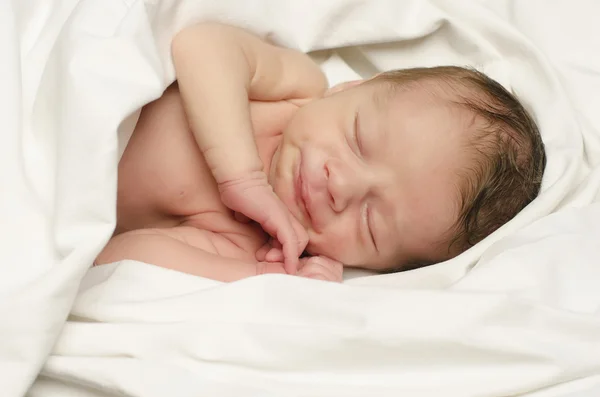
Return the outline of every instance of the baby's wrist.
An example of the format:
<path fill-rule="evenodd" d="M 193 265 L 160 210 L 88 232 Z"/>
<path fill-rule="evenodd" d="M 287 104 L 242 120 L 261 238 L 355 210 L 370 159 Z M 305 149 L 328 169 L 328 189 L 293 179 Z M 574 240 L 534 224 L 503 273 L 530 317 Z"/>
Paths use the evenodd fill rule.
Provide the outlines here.
<path fill-rule="evenodd" d="M 229 152 L 227 156 L 217 155 L 216 151 L 205 153 L 205 158 L 215 180 L 219 185 L 251 179 L 265 175 L 262 162 L 258 156 L 244 156 L 236 155 L 233 158 Z"/>
<path fill-rule="evenodd" d="M 265 172 L 262 169 L 258 170 L 250 170 L 240 171 L 229 173 L 228 172 L 226 176 L 222 175 L 219 179 L 215 178 L 217 182 L 219 190 L 221 193 L 231 187 L 242 183 L 246 185 L 261 185 L 268 184 L 268 179 Z"/>

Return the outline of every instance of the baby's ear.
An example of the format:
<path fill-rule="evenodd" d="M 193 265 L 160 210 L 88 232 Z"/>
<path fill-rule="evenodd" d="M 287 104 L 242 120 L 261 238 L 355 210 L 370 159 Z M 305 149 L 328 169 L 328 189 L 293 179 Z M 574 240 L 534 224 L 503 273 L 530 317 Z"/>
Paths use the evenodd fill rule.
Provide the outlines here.
<path fill-rule="evenodd" d="M 330 88 L 324 93 L 324 97 L 327 97 L 339 92 L 343 91 L 358 85 L 365 81 L 364 79 L 359 79 L 361 80 L 356 80 L 340 83 Z"/>

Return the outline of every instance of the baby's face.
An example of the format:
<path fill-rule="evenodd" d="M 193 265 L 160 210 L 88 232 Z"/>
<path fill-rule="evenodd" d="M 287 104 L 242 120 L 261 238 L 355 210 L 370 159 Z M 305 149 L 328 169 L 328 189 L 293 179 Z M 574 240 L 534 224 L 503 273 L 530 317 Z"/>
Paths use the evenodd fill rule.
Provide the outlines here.
<path fill-rule="evenodd" d="M 309 242 L 307 250 L 310 254 L 327 256 L 348 265 L 380 270 L 415 262 L 444 260 L 447 255 L 449 232 L 458 217 L 460 172 L 468 166 L 464 145 L 468 118 L 444 99 L 436 98 L 428 89 L 416 87 L 390 96 L 381 83 L 357 86 L 310 103 L 299 110 L 283 133 L 283 142 L 273 158 L 270 174 L 270 180 L 277 194 L 309 232 Z"/>

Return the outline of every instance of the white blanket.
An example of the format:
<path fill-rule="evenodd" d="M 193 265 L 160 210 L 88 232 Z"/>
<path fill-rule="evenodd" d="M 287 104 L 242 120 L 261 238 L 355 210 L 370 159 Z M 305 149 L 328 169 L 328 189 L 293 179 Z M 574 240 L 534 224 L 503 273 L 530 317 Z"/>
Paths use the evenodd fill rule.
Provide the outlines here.
<path fill-rule="evenodd" d="M 0 388 L 3 396 L 40 396 L 509 396 L 598 396 L 600 389 L 600 203 L 600 129 L 600 52 L 598 48 L 600 4 L 594 1 L 499 0 L 361 0 L 295 1 L 265 0 L 5 0 L 0 3 L 0 118 L 2 125 L 0 156 L 2 238 L 0 244 Z M 288 46 L 315 53 L 332 83 L 381 70 L 420 65 L 471 64 L 516 91 L 539 121 L 549 158 L 542 196 L 506 226 L 468 252 L 444 264 L 402 274 L 355 278 L 342 285 L 284 276 L 264 276 L 226 285 L 135 262 L 124 262 L 88 270 L 91 261 L 109 237 L 115 222 L 116 164 L 141 106 L 158 97 L 174 77 L 169 55 L 169 40 L 181 27 L 210 18 L 250 28 Z"/>

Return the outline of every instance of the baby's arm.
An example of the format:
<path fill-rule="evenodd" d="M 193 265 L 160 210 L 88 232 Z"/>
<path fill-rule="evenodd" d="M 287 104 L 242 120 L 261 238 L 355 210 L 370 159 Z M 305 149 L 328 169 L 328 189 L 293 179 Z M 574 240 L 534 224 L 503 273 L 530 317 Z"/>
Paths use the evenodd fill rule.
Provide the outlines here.
<path fill-rule="evenodd" d="M 285 273 L 283 263 L 279 262 L 251 261 L 230 258 L 206 251 L 200 247 L 204 243 L 211 245 L 207 240 L 195 238 L 191 234 L 178 233 L 176 228 L 170 229 L 143 229 L 127 232 L 113 237 L 96 259 L 95 264 L 100 265 L 128 259 L 135 260 L 178 271 L 223 282 L 231 282 L 258 275 L 265 274 Z M 302 258 L 298 276 L 329 281 L 341 282 L 343 267 L 341 263 L 319 257 Z M 199 231 L 195 230 L 194 235 L 198 235 Z M 191 245 L 191 241 L 199 246 Z"/>
<path fill-rule="evenodd" d="M 304 250 L 308 240 L 307 233 L 275 194 L 269 184 L 254 140 L 249 109 L 249 100 L 264 101 L 305 101 L 321 96 L 327 85 L 324 75 L 308 56 L 299 52 L 270 45 L 242 29 L 212 23 L 195 26 L 184 30 L 175 37 L 172 44 L 172 54 L 184 106 L 193 134 L 218 185 L 221 199 L 226 206 L 259 223 L 267 232 L 281 243 L 287 271 L 295 274 L 299 254 Z"/>
<path fill-rule="evenodd" d="M 170 269 L 223 282 L 231 282 L 265 273 L 285 273 L 282 263 L 271 263 L 246 261 L 224 257 L 204 250 L 189 244 L 166 231 L 155 229 L 145 230 L 141 229 L 121 234 L 112 238 L 96 260 L 97 265 L 105 264 L 127 259 L 139 261 Z"/>
<path fill-rule="evenodd" d="M 208 23 L 190 27 L 177 34 L 172 43 L 172 55 L 180 90 L 188 118 L 194 135 L 217 182 L 221 183 L 239 178 L 250 172 L 263 170 L 254 139 L 249 108 L 249 100 L 266 101 L 288 100 L 301 101 L 322 96 L 327 86 L 327 81 L 317 65 L 306 55 L 300 52 L 271 45 L 248 32 L 238 28 L 214 23 Z"/>

